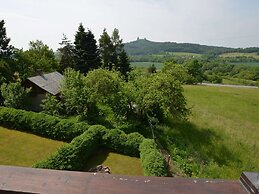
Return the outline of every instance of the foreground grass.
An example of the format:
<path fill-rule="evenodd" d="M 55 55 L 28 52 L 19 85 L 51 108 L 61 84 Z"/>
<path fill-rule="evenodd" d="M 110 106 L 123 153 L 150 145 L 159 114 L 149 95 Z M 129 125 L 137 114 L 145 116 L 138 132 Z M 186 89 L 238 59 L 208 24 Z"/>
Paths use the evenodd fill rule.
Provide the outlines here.
<path fill-rule="evenodd" d="M 0 165 L 7 165 L 22 166 L 29 167 L 43 159 L 44 159 L 64 144 L 63 142 L 56 141 L 44 138 L 34 135 L 21 132 L 0 127 Z"/>
<path fill-rule="evenodd" d="M 188 105 L 192 108 L 192 114 L 188 123 L 179 123 L 170 121 L 165 125 L 158 128 L 164 132 L 161 136 L 162 141 L 169 151 L 175 161 L 174 166 L 179 168 L 187 174 L 196 177 L 200 177 L 238 179 L 242 171 L 259 171 L 259 89 L 235 88 L 200 86 L 185 86 L 185 95 L 188 101 Z"/>
<path fill-rule="evenodd" d="M 111 169 L 111 173 L 114 174 L 122 174 L 127 175 L 142 176 L 144 175 L 140 160 L 139 158 L 133 157 L 128 156 L 115 153 L 107 149 L 100 149 L 87 161 L 86 170 L 87 171 L 91 168 L 96 166 L 99 165 L 107 166 Z"/>

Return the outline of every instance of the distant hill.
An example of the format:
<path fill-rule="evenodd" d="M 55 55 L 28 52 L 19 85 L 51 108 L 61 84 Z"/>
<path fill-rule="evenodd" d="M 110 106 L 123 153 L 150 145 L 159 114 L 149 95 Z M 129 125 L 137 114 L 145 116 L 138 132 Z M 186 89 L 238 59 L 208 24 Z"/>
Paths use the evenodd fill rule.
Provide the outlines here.
<path fill-rule="evenodd" d="M 201 54 L 216 54 L 216 55 L 224 53 L 237 52 L 259 52 L 259 48 L 256 47 L 244 49 L 237 49 L 225 47 L 209 46 L 204 45 L 187 43 L 165 42 L 155 42 L 145 39 L 138 39 L 138 40 L 127 43 L 125 43 L 125 49 L 129 55 L 144 55 L 157 54 L 167 52 L 185 52 Z"/>

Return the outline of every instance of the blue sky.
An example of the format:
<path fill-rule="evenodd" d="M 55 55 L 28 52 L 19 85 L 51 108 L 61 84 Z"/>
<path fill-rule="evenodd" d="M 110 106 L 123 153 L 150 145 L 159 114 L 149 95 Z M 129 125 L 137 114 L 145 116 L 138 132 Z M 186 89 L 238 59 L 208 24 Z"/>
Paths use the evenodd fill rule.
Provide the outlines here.
<path fill-rule="evenodd" d="M 18 48 L 22 48 L 27 49 L 29 41 L 34 40 L 41 40 L 55 50 L 59 47 L 59 43 L 62 38 L 62 33 L 66 34 L 69 39 L 74 40 L 74 36 L 80 22 L 87 28 L 91 29 L 97 40 L 105 27 L 110 32 L 117 27 L 124 42 L 134 41 L 138 37 L 156 41 L 186 42 L 220 46 L 237 47 L 244 47 L 259 46 L 259 0 L 0 0 L 0 19 L 5 19 L 8 36 L 11 38 L 11 44 Z"/>

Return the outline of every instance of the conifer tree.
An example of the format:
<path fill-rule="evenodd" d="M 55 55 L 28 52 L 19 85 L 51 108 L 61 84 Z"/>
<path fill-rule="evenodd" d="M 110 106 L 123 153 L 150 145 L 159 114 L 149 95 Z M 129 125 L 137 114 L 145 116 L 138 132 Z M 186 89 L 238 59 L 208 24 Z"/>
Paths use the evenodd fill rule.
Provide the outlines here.
<path fill-rule="evenodd" d="M 62 47 L 58 49 L 60 56 L 59 68 L 63 73 L 64 69 L 65 69 L 69 67 L 74 68 L 74 46 L 72 45 L 70 39 L 69 41 L 64 33 L 63 35 L 62 41 L 63 42 L 59 43 Z"/>
<path fill-rule="evenodd" d="M 114 56 L 112 55 L 114 54 L 113 51 L 114 50 L 111 38 L 107 32 L 105 28 L 99 40 L 99 44 L 100 54 L 102 61 L 102 66 L 107 69 L 110 70 L 112 70 L 114 65 L 113 61 Z"/>
<path fill-rule="evenodd" d="M 7 38 L 6 33 L 6 28 L 4 27 L 5 23 L 4 20 L 1 20 L 0 23 L 0 59 L 7 58 L 8 58 L 12 55 L 13 51 L 13 46 L 9 45 L 10 39 L 11 38 Z"/>
<path fill-rule="evenodd" d="M 79 70 L 83 73 L 87 73 L 89 70 L 99 68 L 100 66 L 100 62 L 99 53 L 96 41 L 91 31 L 89 30 L 85 33 L 85 29 L 81 23 L 75 36 L 75 40 L 74 45 L 75 43 L 75 51 L 74 49 L 75 55 L 75 70 Z"/>

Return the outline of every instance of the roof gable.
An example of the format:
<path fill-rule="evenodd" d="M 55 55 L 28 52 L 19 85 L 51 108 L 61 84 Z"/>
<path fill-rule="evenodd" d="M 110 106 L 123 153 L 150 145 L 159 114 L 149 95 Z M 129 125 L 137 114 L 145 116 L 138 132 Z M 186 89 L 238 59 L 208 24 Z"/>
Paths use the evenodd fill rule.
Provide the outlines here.
<path fill-rule="evenodd" d="M 53 72 L 51 73 L 45 74 L 33 77 L 28 78 L 29 82 L 30 81 L 47 92 L 53 95 L 57 95 L 60 91 L 62 79 L 63 79 L 63 75 L 62 75 L 58 72 Z"/>

